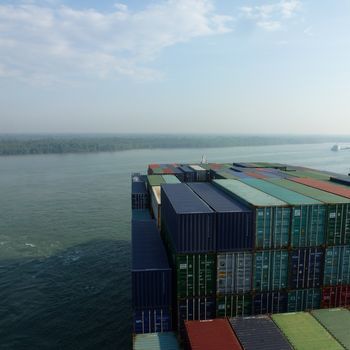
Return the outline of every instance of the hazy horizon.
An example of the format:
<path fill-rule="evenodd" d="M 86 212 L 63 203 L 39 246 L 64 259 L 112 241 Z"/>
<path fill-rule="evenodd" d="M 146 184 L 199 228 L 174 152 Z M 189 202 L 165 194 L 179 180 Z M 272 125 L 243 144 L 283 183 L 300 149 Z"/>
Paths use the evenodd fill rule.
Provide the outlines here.
<path fill-rule="evenodd" d="M 350 57 L 350 2 L 341 0 L 336 3 L 311 0 L 253 0 L 249 1 L 187 0 L 107 1 L 79 0 L 0 0 L 0 133 L 5 134 L 111 134 L 192 134 L 289 135 L 346 136 L 350 125 L 350 100 L 347 95 L 350 88 L 350 72 L 347 68 Z"/>

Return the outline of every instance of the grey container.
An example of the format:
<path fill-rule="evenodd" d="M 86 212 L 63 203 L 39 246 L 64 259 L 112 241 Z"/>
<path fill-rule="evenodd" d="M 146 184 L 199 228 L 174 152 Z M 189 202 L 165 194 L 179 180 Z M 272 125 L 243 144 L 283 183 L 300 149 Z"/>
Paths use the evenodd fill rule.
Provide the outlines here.
<path fill-rule="evenodd" d="M 180 184 L 164 184 L 161 188 L 161 196 L 162 204 L 161 209 L 162 231 L 168 244 L 175 253 L 201 253 L 216 252 L 215 212 L 185 184 Z"/>
<path fill-rule="evenodd" d="M 350 285 L 350 244 L 345 246 L 336 246 L 330 247 L 326 249 L 325 257 L 324 270 L 324 286 L 346 285 Z"/>
<path fill-rule="evenodd" d="M 293 349 L 279 329 L 271 319 L 267 316 L 256 316 L 254 317 L 240 317 L 229 319 L 232 327 L 240 342 L 245 350 L 288 350 Z"/>
<path fill-rule="evenodd" d="M 216 187 L 209 183 L 188 183 L 189 187 L 204 201 L 215 211 L 216 225 L 216 234 L 217 252 L 243 250 L 251 250 L 253 247 L 253 214 L 251 209 L 230 197 Z"/>
<path fill-rule="evenodd" d="M 217 255 L 217 294 L 223 294 L 244 293 L 250 291 L 252 286 L 253 260 L 252 262 L 253 255 L 251 252 L 245 251 L 246 252 L 241 252 L 221 253 Z"/>

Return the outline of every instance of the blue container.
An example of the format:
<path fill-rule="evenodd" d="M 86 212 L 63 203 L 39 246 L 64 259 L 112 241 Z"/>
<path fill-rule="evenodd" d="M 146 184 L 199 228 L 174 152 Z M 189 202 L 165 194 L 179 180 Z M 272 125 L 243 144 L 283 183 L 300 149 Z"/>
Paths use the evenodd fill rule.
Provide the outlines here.
<path fill-rule="evenodd" d="M 132 209 L 146 209 L 148 206 L 149 202 L 148 195 L 145 182 L 143 181 L 134 181 L 137 180 L 133 178 L 132 185 Z M 139 176 L 137 179 L 140 180 Z"/>
<path fill-rule="evenodd" d="M 152 308 L 169 307 L 171 304 L 172 280 L 172 276 L 164 246 L 154 220 L 146 221 L 132 221 L 132 300 L 133 308 Z"/>
<path fill-rule="evenodd" d="M 330 179 L 331 182 L 333 182 L 348 186 L 350 186 L 350 176 L 331 176 Z"/>
<path fill-rule="evenodd" d="M 217 251 L 222 252 L 227 251 L 248 250 L 253 249 L 253 218 L 252 210 L 227 195 L 209 183 L 189 183 L 190 188 L 216 212 L 216 233 Z"/>
<path fill-rule="evenodd" d="M 196 171 L 190 168 L 189 166 L 184 165 L 179 167 L 179 168 L 184 174 L 184 181 L 187 182 L 195 182 L 197 177 Z"/>
<path fill-rule="evenodd" d="M 215 297 L 202 297 L 200 298 L 190 298 L 182 299 L 178 300 L 177 307 L 177 324 L 178 330 L 182 331 L 184 327 L 184 320 L 203 320 L 212 319 L 216 317 L 216 312 Z"/>
<path fill-rule="evenodd" d="M 139 334 L 144 333 L 167 332 L 172 331 L 172 320 L 171 313 L 169 308 L 151 308 L 149 309 L 145 309 L 135 310 L 133 313 L 133 325 L 134 333 Z"/>
<path fill-rule="evenodd" d="M 161 208 L 162 228 L 166 240 L 175 253 L 207 253 L 216 251 L 215 218 L 215 212 L 202 200 L 185 184 L 165 184 L 161 186 L 161 192 L 162 204 Z"/>
<path fill-rule="evenodd" d="M 289 285 L 290 289 L 318 288 L 321 286 L 323 278 L 322 273 L 323 264 L 324 258 L 324 250 L 321 248 L 305 248 L 301 249 L 293 250 L 292 249 L 290 259 L 290 278 Z"/>
<path fill-rule="evenodd" d="M 234 176 L 236 176 L 238 178 L 245 178 L 249 177 L 248 175 L 243 172 L 238 171 L 231 169 L 226 169 L 225 171 L 233 175 Z"/>
<path fill-rule="evenodd" d="M 245 350 L 292 350 L 292 348 L 283 334 L 271 319 L 267 316 L 257 316 L 253 317 L 238 317 L 229 319 L 233 329 L 244 349 Z"/>
<path fill-rule="evenodd" d="M 147 209 L 133 209 L 132 212 L 132 220 L 135 221 L 147 221 L 152 219 L 151 216 L 150 211 Z"/>
<path fill-rule="evenodd" d="M 253 314 L 281 313 L 287 312 L 288 302 L 288 296 L 287 292 L 281 291 L 279 292 L 270 292 L 258 294 L 254 295 L 253 300 Z"/>

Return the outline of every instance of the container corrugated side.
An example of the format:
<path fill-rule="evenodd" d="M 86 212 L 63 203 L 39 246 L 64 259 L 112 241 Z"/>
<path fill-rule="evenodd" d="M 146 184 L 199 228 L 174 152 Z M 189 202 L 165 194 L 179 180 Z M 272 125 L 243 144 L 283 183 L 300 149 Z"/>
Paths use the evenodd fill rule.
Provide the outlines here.
<path fill-rule="evenodd" d="M 168 263 L 166 252 L 158 231 L 154 220 L 147 221 L 132 221 L 132 303 L 134 308 L 144 308 L 169 307 L 171 303 L 172 287 L 172 273 Z"/>
<path fill-rule="evenodd" d="M 133 350 L 180 350 L 180 349 L 175 333 L 171 332 L 167 332 L 165 333 L 141 334 L 135 336 L 133 343 Z"/>
<path fill-rule="evenodd" d="M 315 310 L 310 313 L 326 328 L 328 332 L 332 334 L 335 339 L 342 345 L 347 349 L 350 349 L 350 331 L 349 333 L 350 325 L 350 313 L 347 309 L 343 309 L 339 308 L 340 309 L 333 309 Z"/>
<path fill-rule="evenodd" d="M 212 350 L 216 349 L 225 350 L 241 350 L 242 348 L 231 327 L 227 319 L 212 319 L 214 320 L 202 321 L 188 321 L 185 323 L 187 339 L 189 346 L 189 350 Z"/>
<path fill-rule="evenodd" d="M 169 243 L 176 253 L 201 253 L 216 252 L 215 212 L 206 204 L 185 184 L 166 184 L 161 187 L 161 194 L 162 204 L 161 208 L 162 230 L 167 237 Z"/>
<path fill-rule="evenodd" d="M 336 246 L 330 247 L 326 249 L 325 257 L 324 270 L 324 286 L 343 285 L 350 285 L 350 246 L 348 245 L 346 246 Z"/>
<path fill-rule="evenodd" d="M 146 221 L 151 220 L 151 215 L 149 210 L 147 209 L 134 209 L 133 208 L 131 217 L 133 221 Z"/>
<path fill-rule="evenodd" d="M 210 295 L 215 294 L 216 288 L 216 254 L 173 254 L 174 268 L 177 296 L 178 298 L 195 297 Z"/>
<path fill-rule="evenodd" d="M 288 303 L 288 296 L 287 292 L 283 291 L 278 291 L 274 292 L 270 292 L 253 295 L 253 314 L 257 315 L 260 314 L 264 314 L 283 313 L 287 311 Z"/>
<path fill-rule="evenodd" d="M 148 333 L 163 332 L 167 332 L 172 331 L 172 316 L 170 308 L 146 308 L 144 309 L 138 309 L 133 311 L 133 332 L 137 334 Z"/>
<path fill-rule="evenodd" d="M 184 181 L 187 182 L 195 182 L 196 180 L 196 171 L 195 171 L 188 166 L 186 165 L 182 165 L 184 166 L 179 166 L 179 168 L 184 174 Z"/>
<path fill-rule="evenodd" d="M 295 349 L 302 350 L 316 349 L 339 350 L 343 348 L 326 330 L 319 322 L 308 313 L 302 312 L 298 313 L 288 313 L 276 315 L 272 315 L 273 320 L 281 330 Z"/>
<path fill-rule="evenodd" d="M 282 248 L 287 247 L 289 243 L 290 221 L 290 209 L 286 203 L 248 185 L 236 180 L 214 180 L 213 184 L 217 186 L 226 193 L 234 198 L 255 209 L 254 219 L 255 227 L 255 248 L 259 249 Z"/>
<path fill-rule="evenodd" d="M 217 317 L 229 317 L 244 316 L 248 316 L 252 314 L 252 296 L 250 292 L 245 294 L 217 295 L 216 306 L 217 309 L 216 314 Z"/>
<path fill-rule="evenodd" d="M 145 209 L 148 207 L 149 201 L 148 195 L 146 187 L 145 182 L 141 181 L 133 181 L 132 184 L 132 197 L 131 195 L 132 203 L 132 209 Z"/>
<path fill-rule="evenodd" d="M 209 179 L 209 172 L 205 169 L 198 165 L 190 165 L 188 166 L 196 172 L 196 181 L 203 182 L 208 181 Z"/>
<path fill-rule="evenodd" d="M 316 309 L 320 308 L 321 302 L 321 289 L 314 289 L 310 288 L 308 289 L 304 289 L 294 290 L 288 291 L 288 305 L 287 312 L 295 312 L 309 310 Z"/>
<path fill-rule="evenodd" d="M 253 288 L 257 292 L 278 290 L 288 288 L 288 283 L 289 255 L 287 250 L 266 250 L 264 251 L 256 251 L 254 254 L 254 265 Z"/>
<path fill-rule="evenodd" d="M 299 247 L 321 245 L 325 243 L 325 218 L 326 208 L 323 203 L 312 198 L 269 182 L 257 179 L 242 179 L 241 181 L 283 201 L 292 206 L 292 218 L 291 245 L 294 247 Z"/>
<path fill-rule="evenodd" d="M 322 248 L 318 248 L 304 248 L 291 251 L 290 256 L 290 272 L 289 287 L 292 289 L 317 288 L 321 286 L 323 282 L 323 278 L 322 274 L 323 270 L 324 255 L 324 251 Z"/>
<path fill-rule="evenodd" d="M 277 185 L 287 188 L 316 199 L 326 204 L 326 218 L 325 223 L 326 243 L 330 245 L 350 244 L 350 199 L 349 199 L 324 191 L 295 182 L 286 180 L 270 180 Z M 320 219 L 318 223 L 321 223 Z"/>
<path fill-rule="evenodd" d="M 216 227 L 216 233 L 217 251 L 252 250 L 254 241 L 253 228 L 253 214 L 251 209 L 232 198 L 211 184 L 207 183 L 189 183 L 188 186 L 204 201 L 215 211 Z"/>
<path fill-rule="evenodd" d="M 240 342 L 245 350 L 292 350 L 291 346 L 280 330 L 268 316 L 257 316 L 253 317 L 239 317 L 230 319 L 230 322 Z"/>
<path fill-rule="evenodd" d="M 326 287 L 322 288 L 322 294 L 321 307 L 324 308 L 328 308 L 344 306 L 350 306 L 350 285 L 345 285 L 347 286 L 340 286 Z"/>
<path fill-rule="evenodd" d="M 245 251 L 241 252 L 237 252 L 219 253 L 217 256 L 217 287 L 216 292 L 223 295 L 249 292 L 252 288 L 253 260 L 253 254 L 249 251 Z"/>

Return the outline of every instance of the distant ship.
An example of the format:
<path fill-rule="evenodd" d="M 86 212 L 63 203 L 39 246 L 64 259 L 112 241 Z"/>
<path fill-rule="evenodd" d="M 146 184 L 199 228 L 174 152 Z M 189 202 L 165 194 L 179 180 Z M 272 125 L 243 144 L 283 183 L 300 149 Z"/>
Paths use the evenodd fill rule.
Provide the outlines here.
<path fill-rule="evenodd" d="M 350 146 L 341 146 L 337 144 L 336 144 L 330 149 L 333 151 L 338 151 L 343 150 L 350 149 Z"/>

